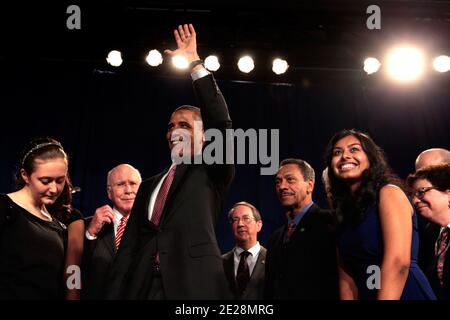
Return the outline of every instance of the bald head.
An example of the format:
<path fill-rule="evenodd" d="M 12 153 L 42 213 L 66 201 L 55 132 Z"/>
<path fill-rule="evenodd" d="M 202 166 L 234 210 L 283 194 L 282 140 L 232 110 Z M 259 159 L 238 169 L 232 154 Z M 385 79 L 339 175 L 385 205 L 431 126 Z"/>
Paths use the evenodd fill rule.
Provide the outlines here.
<path fill-rule="evenodd" d="M 119 175 L 134 175 L 139 182 L 139 184 L 142 180 L 140 173 L 137 169 L 132 166 L 128 164 L 120 164 L 109 171 L 107 175 L 107 186 L 110 186 L 115 177 Z"/>
<path fill-rule="evenodd" d="M 416 171 L 424 167 L 434 165 L 442 164 L 446 163 L 450 163 L 450 151 L 442 148 L 431 148 L 433 149 L 428 149 L 419 154 L 417 158 L 415 163 L 415 167 Z"/>

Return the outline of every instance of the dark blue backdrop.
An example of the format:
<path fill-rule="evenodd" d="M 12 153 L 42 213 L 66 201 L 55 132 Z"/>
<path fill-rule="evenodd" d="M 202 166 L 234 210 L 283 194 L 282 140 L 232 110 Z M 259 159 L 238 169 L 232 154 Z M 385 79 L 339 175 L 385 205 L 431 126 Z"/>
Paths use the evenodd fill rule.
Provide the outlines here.
<path fill-rule="evenodd" d="M 12 60 L 0 61 L 0 102 L 2 113 L 0 132 L 1 149 L 0 166 L 0 193 L 13 190 L 13 177 L 21 150 L 27 141 L 37 135 L 50 135 L 62 141 L 71 158 L 70 170 L 74 184 L 81 187 L 83 191 L 75 195 L 75 203 L 86 216 L 92 215 L 95 209 L 107 201 L 105 189 L 107 170 L 120 163 L 127 162 L 139 169 L 145 179 L 157 173 L 169 163 L 169 154 L 164 137 L 168 118 L 173 109 L 182 104 L 195 104 L 189 76 L 160 77 L 145 70 L 120 69 L 114 73 L 105 73 L 92 64 L 42 61 L 34 64 L 16 63 Z M 377 143 L 384 148 L 394 169 L 404 178 L 412 170 L 415 158 L 421 150 L 431 147 L 450 148 L 448 124 L 450 95 L 444 76 L 417 86 L 406 88 L 395 87 L 389 82 L 371 81 L 358 71 L 336 82 L 326 81 L 319 84 L 285 85 L 231 81 L 221 81 L 218 72 L 218 82 L 228 103 L 235 128 L 275 128 L 280 130 L 280 160 L 287 157 L 298 157 L 310 162 L 316 170 L 317 180 L 314 198 L 320 205 L 326 206 L 320 177 L 323 167 L 323 152 L 328 139 L 337 131 L 344 128 L 357 128 L 369 132 Z M 273 177 L 259 175 L 259 165 L 238 165 L 235 178 L 227 199 L 225 211 L 235 202 L 244 200 L 254 203 L 262 212 L 264 224 L 260 239 L 264 245 L 272 231 L 284 221 L 283 210 L 278 204 L 274 191 Z M 233 244 L 228 225 L 223 214 L 216 231 L 222 251 L 230 249 Z M 334 74 L 333 79 L 339 79 L 340 74 Z"/>

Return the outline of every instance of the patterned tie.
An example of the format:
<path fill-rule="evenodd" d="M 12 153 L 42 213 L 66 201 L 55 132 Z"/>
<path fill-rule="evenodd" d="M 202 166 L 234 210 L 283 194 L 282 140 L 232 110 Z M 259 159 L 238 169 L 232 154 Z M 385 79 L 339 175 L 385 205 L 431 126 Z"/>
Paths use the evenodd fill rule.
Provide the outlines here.
<path fill-rule="evenodd" d="M 435 250 L 437 261 L 437 274 L 441 285 L 443 285 L 443 276 L 445 258 L 447 249 L 448 249 L 449 239 L 449 229 L 447 226 L 441 233 L 437 241 L 435 246 Z"/>
<path fill-rule="evenodd" d="M 240 297 L 242 296 L 249 281 L 250 277 L 250 273 L 248 264 L 246 260 L 247 258 L 250 254 L 251 253 L 247 251 L 243 251 L 240 255 L 240 260 L 237 271 L 236 278 L 237 285 L 238 291 Z"/>
<path fill-rule="evenodd" d="M 159 225 L 166 199 L 175 174 L 176 168 L 176 166 L 173 166 L 169 171 L 166 177 L 163 182 L 159 191 L 154 205 L 153 212 L 151 218 L 151 222 L 155 224 L 155 225 Z"/>
<path fill-rule="evenodd" d="M 288 224 L 286 237 L 286 241 L 289 241 L 292 235 L 295 230 L 296 226 L 296 224 L 294 220 L 291 220 Z"/>
<path fill-rule="evenodd" d="M 119 249 L 120 243 L 129 217 L 129 215 L 125 216 L 123 216 L 120 221 L 116 232 L 115 241 L 115 245 L 117 250 Z"/>

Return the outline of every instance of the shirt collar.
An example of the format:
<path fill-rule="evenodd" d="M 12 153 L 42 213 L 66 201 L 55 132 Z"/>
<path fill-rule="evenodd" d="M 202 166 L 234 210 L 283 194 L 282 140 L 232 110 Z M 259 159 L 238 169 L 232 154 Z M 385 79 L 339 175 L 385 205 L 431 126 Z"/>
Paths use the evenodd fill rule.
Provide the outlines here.
<path fill-rule="evenodd" d="M 296 226 L 297 225 L 298 225 L 306 212 L 307 212 L 314 203 L 315 202 L 312 202 L 309 204 L 304 208 L 297 214 L 296 214 L 294 218 L 290 218 L 292 217 L 288 216 L 288 223 L 292 221 L 294 221 Z"/>
<path fill-rule="evenodd" d="M 258 241 L 255 245 L 247 250 L 246 251 L 250 252 L 252 256 L 256 256 L 256 254 L 260 251 L 261 247 Z M 239 257 L 242 252 L 245 251 L 243 248 L 236 246 L 234 250 L 235 251 L 235 255 Z"/>

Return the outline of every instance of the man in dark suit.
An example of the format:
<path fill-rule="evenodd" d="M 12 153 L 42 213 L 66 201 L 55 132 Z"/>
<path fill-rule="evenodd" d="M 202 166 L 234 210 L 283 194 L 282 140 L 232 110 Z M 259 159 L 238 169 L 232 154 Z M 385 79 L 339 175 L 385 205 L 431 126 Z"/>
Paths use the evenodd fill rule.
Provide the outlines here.
<path fill-rule="evenodd" d="M 230 210 L 228 216 L 236 245 L 234 249 L 224 254 L 223 259 L 224 270 L 231 289 L 234 293 L 236 299 L 249 300 L 263 299 L 263 295 L 265 274 L 265 267 L 266 249 L 260 245 L 257 239 L 257 233 L 261 230 L 263 223 L 259 211 L 252 204 L 245 202 L 238 202 Z"/>
<path fill-rule="evenodd" d="M 224 197 L 234 175 L 234 166 L 225 164 L 206 164 L 201 161 L 204 138 L 203 131 L 212 128 L 217 129 L 225 135 L 225 130 L 231 128 L 231 122 L 225 101 L 213 77 L 203 66 L 196 50 L 196 34 L 192 25 L 183 25 L 174 31 L 178 49 L 174 51 L 165 51 L 171 56 L 180 55 L 186 58 L 189 63 L 194 88 L 200 108 L 189 106 L 183 106 L 174 111 L 170 119 L 166 136 L 174 162 L 169 169 L 143 182 L 138 192 L 131 216 L 119 251 L 110 276 L 109 299 L 223 299 L 232 298 L 224 274 L 221 256 L 215 234 L 215 226 L 223 207 Z"/>
<path fill-rule="evenodd" d="M 107 179 L 107 194 L 113 205 L 112 209 L 109 205 L 105 205 L 97 209 L 92 219 L 87 220 L 88 224 L 86 231 L 86 236 L 82 272 L 83 280 L 82 299 L 100 299 L 104 297 L 104 291 L 106 282 L 106 278 L 116 253 L 130 213 L 141 181 L 141 177 L 139 171 L 130 165 L 126 164 L 120 164 L 108 172 Z"/>
<path fill-rule="evenodd" d="M 333 217 L 329 211 L 323 210 L 312 201 L 312 194 L 314 186 L 315 176 L 313 168 L 305 161 L 298 159 L 287 159 L 282 161 L 276 175 L 276 191 L 280 202 L 287 212 L 288 225 L 281 227 L 272 234 L 267 247 L 266 266 L 265 299 L 338 299 L 338 280 L 336 250 L 334 228 L 335 224 Z"/>

